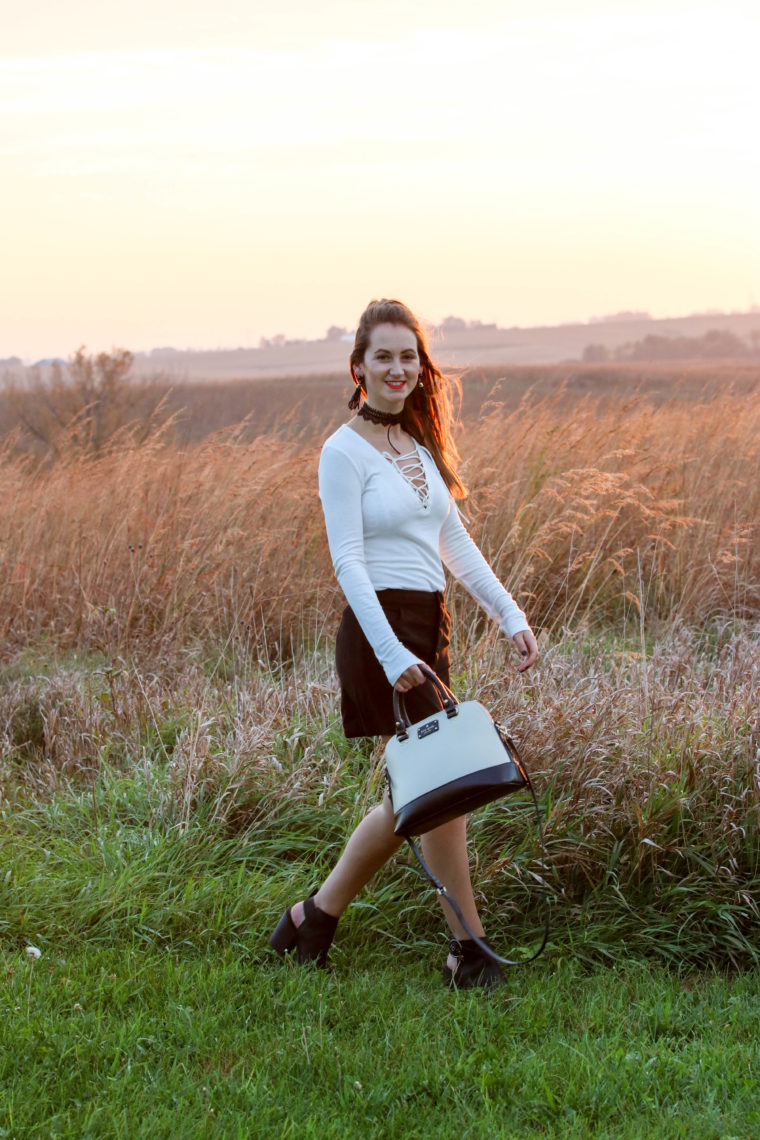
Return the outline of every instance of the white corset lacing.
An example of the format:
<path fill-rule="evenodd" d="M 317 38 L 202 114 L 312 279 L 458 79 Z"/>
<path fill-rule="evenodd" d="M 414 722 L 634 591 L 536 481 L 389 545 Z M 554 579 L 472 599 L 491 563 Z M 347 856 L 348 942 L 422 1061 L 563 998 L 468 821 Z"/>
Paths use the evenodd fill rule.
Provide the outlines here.
<path fill-rule="evenodd" d="M 417 448 L 412 451 L 395 457 L 385 450 L 382 454 L 414 491 L 419 499 L 423 509 L 428 509 L 430 502 L 430 492 L 424 467 L 421 456 Z"/>

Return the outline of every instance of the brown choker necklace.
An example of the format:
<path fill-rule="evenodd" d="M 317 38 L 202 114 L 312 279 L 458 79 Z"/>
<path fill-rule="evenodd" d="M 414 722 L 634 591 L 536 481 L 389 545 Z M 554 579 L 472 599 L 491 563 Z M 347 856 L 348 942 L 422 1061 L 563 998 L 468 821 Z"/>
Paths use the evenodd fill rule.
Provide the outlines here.
<path fill-rule="evenodd" d="M 366 402 L 357 410 L 357 415 L 372 423 L 388 426 L 399 424 L 402 418 L 402 412 L 394 413 L 390 413 L 379 411 L 371 407 Z"/>

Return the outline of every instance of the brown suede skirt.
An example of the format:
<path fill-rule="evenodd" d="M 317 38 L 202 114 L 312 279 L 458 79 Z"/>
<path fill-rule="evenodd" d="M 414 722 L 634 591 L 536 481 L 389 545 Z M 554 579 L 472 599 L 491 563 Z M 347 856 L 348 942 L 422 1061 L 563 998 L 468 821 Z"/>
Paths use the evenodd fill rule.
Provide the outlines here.
<path fill-rule="evenodd" d="M 336 643 L 336 665 L 341 687 L 341 711 L 345 735 L 349 738 L 394 734 L 393 689 L 350 607 L 345 608 L 339 628 Z M 428 664 L 447 686 L 450 680 L 449 640 L 451 621 L 441 592 L 390 589 L 377 591 L 377 597 L 394 632 L 404 646 Z M 405 705 L 413 723 L 441 707 L 431 685 L 427 682 L 405 694 Z"/>

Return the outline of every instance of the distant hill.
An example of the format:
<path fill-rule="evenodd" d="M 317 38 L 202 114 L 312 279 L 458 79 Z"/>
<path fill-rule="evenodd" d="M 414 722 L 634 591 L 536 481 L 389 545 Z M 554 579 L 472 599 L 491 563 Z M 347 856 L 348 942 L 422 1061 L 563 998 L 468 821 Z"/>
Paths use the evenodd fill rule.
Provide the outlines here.
<path fill-rule="evenodd" d="M 504 329 L 493 325 L 469 325 L 452 317 L 431 333 L 431 346 L 436 359 L 461 368 L 508 364 L 547 364 L 582 360 L 589 345 L 604 346 L 613 356 L 616 349 L 651 336 L 679 338 L 701 338 L 713 330 L 722 330 L 739 338 L 750 347 L 760 334 L 760 311 L 738 314 L 709 313 L 659 320 L 634 313 L 595 319 L 589 323 Z M 164 348 L 135 356 L 135 373 L 144 375 L 160 372 L 175 380 L 223 380 L 241 378 L 271 378 L 284 375 L 301 376 L 346 371 L 351 341 L 337 336 L 333 335 L 318 341 L 290 341 L 279 337 L 262 347 L 227 350 L 187 351 Z"/>

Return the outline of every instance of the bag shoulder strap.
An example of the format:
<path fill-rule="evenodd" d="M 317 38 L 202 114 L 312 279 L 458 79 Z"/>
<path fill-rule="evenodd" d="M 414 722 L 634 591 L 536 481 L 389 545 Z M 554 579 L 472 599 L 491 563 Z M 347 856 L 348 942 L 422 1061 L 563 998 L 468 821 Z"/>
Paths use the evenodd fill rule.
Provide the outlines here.
<path fill-rule="evenodd" d="M 474 933 L 462 914 L 461 908 L 442 882 L 436 877 L 427 865 L 421 853 L 411 837 L 407 834 L 406 840 L 425 874 L 439 896 L 447 901 L 469 936 L 489 958 L 500 964 L 510 966 L 520 966 L 528 964 L 538 958 L 545 948 L 548 941 L 550 929 L 550 912 L 548 896 L 544 901 L 544 927 L 542 940 L 539 947 L 530 957 L 514 960 L 497 955 L 481 938 Z M 509 743 L 517 755 L 534 803 L 541 855 L 542 878 L 546 881 L 546 856 L 540 807 L 530 778 L 513 742 Z"/>

